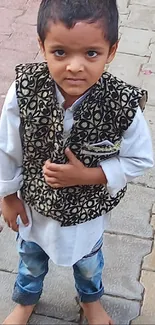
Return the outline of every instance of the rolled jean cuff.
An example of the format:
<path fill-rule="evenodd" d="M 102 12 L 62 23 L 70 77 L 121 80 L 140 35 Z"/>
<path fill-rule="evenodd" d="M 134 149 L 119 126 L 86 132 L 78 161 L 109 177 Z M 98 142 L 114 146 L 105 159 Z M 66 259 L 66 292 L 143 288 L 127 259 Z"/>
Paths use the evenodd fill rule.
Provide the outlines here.
<path fill-rule="evenodd" d="M 37 304 L 37 303 L 39 300 L 42 293 L 43 292 L 35 292 L 37 293 L 28 292 L 24 290 L 16 283 L 15 284 L 13 293 L 12 298 L 13 301 L 24 306 L 32 305 Z"/>
<path fill-rule="evenodd" d="M 104 293 L 104 287 L 102 287 L 99 291 L 91 293 L 87 293 L 89 294 L 82 292 L 78 292 L 79 301 L 83 303 L 90 303 L 100 300 L 101 296 L 102 297 Z"/>

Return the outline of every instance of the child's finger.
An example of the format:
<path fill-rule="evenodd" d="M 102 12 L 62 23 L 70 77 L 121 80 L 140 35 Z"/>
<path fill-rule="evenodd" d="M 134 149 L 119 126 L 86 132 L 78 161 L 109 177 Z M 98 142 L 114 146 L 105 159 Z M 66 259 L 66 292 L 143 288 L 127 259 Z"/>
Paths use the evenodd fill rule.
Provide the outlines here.
<path fill-rule="evenodd" d="M 63 187 L 59 184 L 57 183 L 53 183 L 55 184 L 50 185 L 51 187 L 56 189 L 61 188 Z"/>
<path fill-rule="evenodd" d="M 20 217 L 22 221 L 22 223 L 26 226 L 30 225 L 29 224 L 29 220 L 26 214 L 25 210 L 24 208 L 22 212 L 20 212 Z"/>
<path fill-rule="evenodd" d="M 57 179 L 53 177 L 45 177 L 46 183 L 50 185 L 51 186 L 53 184 L 58 184 L 58 179 Z"/>
<path fill-rule="evenodd" d="M 61 164 L 57 164 L 49 162 L 51 161 L 46 161 L 44 167 L 43 165 L 43 170 L 59 171 L 62 169 L 63 165 Z"/>
<path fill-rule="evenodd" d="M 49 168 L 50 164 L 51 166 L 51 162 L 52 161 L 48 160 L 44 162 L 46 163 L 43 165 L 47 167 L 45 168 Z"/>
<path fill-rule="evenodd" d="M 46 168 L 47 167 L 43 167 L 43 174 L 48 177 L 55 177 L 56 179 L 57 173 L 57 172 L 51 170 Z"/>
<path fill-rule="evenodd" d="M 79 162 L 75 155 L 74 156 L 73 152 L 68 148 L 65 149 L 65 154 L 67 157 L 69 161 L 69 163 L 73 164 L 73 165 L 78 163 Z"/>

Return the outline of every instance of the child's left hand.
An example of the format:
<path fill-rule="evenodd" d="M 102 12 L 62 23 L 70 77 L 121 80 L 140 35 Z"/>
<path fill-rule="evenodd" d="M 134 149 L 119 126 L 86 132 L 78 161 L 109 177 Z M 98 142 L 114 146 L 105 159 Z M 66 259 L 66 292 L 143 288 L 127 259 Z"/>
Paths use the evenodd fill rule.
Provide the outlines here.
<path fill-rule="evenodd" d="M 85 176 L 86 178 L 88 168 L 83 165 L 76 157 L 68 147 L 65 151 L 65 153 L 68 159 L 68 163 L 64 164 L 58 164 L 52 163 L 48 160 L 46 161 L 44 166 L 43 169 L 44 176 L 47 184 L 54 188 L 70 187 L 71 186 L 84 185 L 85 183 Z"/>

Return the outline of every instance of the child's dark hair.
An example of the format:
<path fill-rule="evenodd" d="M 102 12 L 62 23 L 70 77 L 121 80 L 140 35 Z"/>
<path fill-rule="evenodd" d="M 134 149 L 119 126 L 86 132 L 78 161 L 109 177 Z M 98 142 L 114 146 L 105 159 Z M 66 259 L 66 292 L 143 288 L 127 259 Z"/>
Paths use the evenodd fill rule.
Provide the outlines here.
<path fill-rule="evenodd" d="M 92 23 L 99 22 L 104 31 L 105 39 L 110 42 L 110 46 L 112 46 L 117 42 L 118 38 L 118 20 L 119 18 L 117 5 L 115 0 L 42 0 L 39 10 L 38 14 L 37 29 L 38 34 L 43 44 L 45 40 L 47 32 L 51 22 L 56 23 L 60 21 L 66 25 L 66 27 L 71 28 L 79 21 L 87 21 L 88 23 Z"/>

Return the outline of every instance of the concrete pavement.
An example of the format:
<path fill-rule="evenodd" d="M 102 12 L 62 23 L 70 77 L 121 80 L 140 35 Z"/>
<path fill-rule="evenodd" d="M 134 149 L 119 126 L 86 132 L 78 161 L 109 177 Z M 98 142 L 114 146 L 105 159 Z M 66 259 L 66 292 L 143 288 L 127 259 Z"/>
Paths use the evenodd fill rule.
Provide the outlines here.
<path fill-rule="evenodd" d="M 127 325 L 133 320 L 132 324 L 155 324 L 155 310 L 154 306 L 155 296 L 155 244 L 154 240 L 155 226 L 155 169 L 153 169 L 144 176 L 135 180 L 129 187 L 128 193 L 120 205 L 114 210 L 107 226 L 104 242 L 104 252 L 106 264 L 103 276 L 105 287 L 105 295 L 102 302 L 113 318 L 116 324 Z M 155 81 L 155 0 L 118 0 L 120 15 L 120 42 L 117 56 L 110 66 L 109 71 L 128 82 L 149 89 L 149 100 L 145 114 L 151 129 L 153 141 L 155 145 L 155 93 L 154 89 Z M 14 79 L 14 67 L 17 63 L 37 61 L 41 59 L 36 38 L 36 15 L 40 0 L 0 0 L 0 107 L 3 102 L 9 86 Z M 31 324 L 61 324 L 78 323 L 77 310 L 74 300 L 75 292 L 71 269 L 57 267 L 50 263 L 50 271 L 46 279 L 43 296 L 31 319 Z M 15 234 L 5 227 L 0 234 L 0 286 L 1 290 L 0 309 L 0 324 L 13 307 L 11 300 L 11 293 L 17 270 L 18 257 L 16 251 L 14 238 Z"/>

